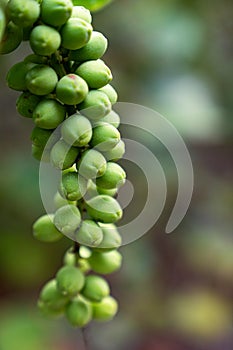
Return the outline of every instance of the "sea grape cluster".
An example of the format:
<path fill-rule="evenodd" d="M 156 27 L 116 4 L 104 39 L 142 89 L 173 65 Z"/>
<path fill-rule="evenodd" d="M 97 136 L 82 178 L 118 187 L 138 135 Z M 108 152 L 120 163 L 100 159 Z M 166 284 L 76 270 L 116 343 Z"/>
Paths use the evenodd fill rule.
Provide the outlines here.
<path fill-rule="evenodd" d="M 107 275 L 119 269 L 123 258 L 118 250 L 121 244 L 121 237 L 115 224 L 122 216 L 122 209 L 116 198 L 119 187 L 124 184 L 126 176 L 124 169 L 116 162 L 124 155 L 125 147 L 118 129 L 120 122 L 119 115 L 111 109 L 117 101 L 117 93 L 110 83 L 112 79 L 111 71 L 102 58 L 107 49 L 108 41 L 102 33 L 93 30 L 91 12 L 83 6 L 74 6 L 71 0 L 4 0 L 4 18 L 6 18 L 0 46 L 0 54 L 7 54 L 15 50 L 23 40 L 28 41 L 33 53 L 11 67 L 7 75 L 7 83 L 10 88 L 21 92 L 16 103 L 18 114 L 33 120 L 34 126 L 31 136 L 33 156 L 38 160 L 51 162 L 52 166 L 61 171 L 61 180 L 54 201 L 56 210 L 37 219 L 33 226 L 34 237 L 43 242 L 55 242 L 66 236 L 73 240 L 73 245 L 64 256 L 64 264 L 53 279 L 46 283 L 39 296 L 38 306 L 45 315 L 52 316 L 64 315 L 73 326 L 84 327 L 93 319 L 100 320 L 109 320 L 116 314 L 118 307 L 117 302 L 110 294 L 110 285 L 100 274 Z"/>

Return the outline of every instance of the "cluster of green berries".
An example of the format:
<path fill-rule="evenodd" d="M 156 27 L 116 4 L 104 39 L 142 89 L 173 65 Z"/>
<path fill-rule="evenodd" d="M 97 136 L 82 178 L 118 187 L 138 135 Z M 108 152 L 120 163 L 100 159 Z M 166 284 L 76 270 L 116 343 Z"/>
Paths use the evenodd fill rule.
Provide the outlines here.
<path fill-rule="evenodd" d="M 110 294 L 110 287 L 107 281 L 101 276 L 94 274 L 87 274 L 92 270 L 105 273 L 109 273 L 119 268 L 121 261 L 121 255 L 116 251 L 110 251 L 103 254 L 96 252 L 92 252 L 86 247 L 82 246 L 76 251 L 70 248 L 66 253 L 64 259 L 64 265 L 57 273 L 54 279 L 48 281 L 41 291 L 38 303 L 40 309 L 45 316 L 56 317 L 64 314 L 72 326 L 79 327 L 84 327 L 92 320 L 107 321 L 111 320 L 117 312 L 118 308 L 118 302 Z"/>
<path fill-rule="evenodd" d="M 54 199 L 55 213 L 42 216 L 33 225 L 34 236 L 39 240 L 45 242 L 56 242 L 66 235 L 74 241 L 74 247 L 67 252 L 64 259 L 64 265 L 58 272 L 55 279 L 48 282 L 41 291 L 38 304 L 44 314 L 52 316 L 64 314 L 72 325 L 82 327 L 89 323 L 91 319 L 109 320 L 117 313 L 117 301 L 109 295 L 110 289 L 108 283 L 97 274 L 108 274 L 120 269 L 122 258 L 118 250 L 121 244 L 121 237 L 115 224 L 122 216 L 122 210 L 116 198 L 119 187 L 125 183 L 126 174 L 122 167 L 115 162 L 124 155 L 125 147 L 118 129 L 120 122 L 119 115 L 112 110 L 112 106 L 117 102 L 117 93 L 110 83 L 112 79 L 111 71 L 101 58 L 106 51 L 108 42 L 103 34 L 93 30 L 91 12 L 82 6 L 74 6 L 71 0 L 8 0 L 5 5 L 5 13 L 6 23 L 0 46 L 0 54 L 10 53 L 18 47 L 22 40 L 28 41 L 33 52 L 22 61 L 11 67 L 7 75 L 7 82 L 9 87 L 22 93 L 17 100 L 17 110 L 21 116 L 32 119 L 35 125 L 31 135 L 33 156 L 38 160 L 47 161 L 62 172 L 60 184 Z"/>

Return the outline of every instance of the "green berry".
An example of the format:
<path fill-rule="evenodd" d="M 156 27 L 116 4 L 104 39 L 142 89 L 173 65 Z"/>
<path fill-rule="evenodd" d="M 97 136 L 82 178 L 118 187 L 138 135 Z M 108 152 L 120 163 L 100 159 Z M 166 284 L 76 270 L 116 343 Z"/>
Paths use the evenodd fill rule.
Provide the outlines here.
<path fill-rule="evenodd" d="M 82 295 L 88 299 L 92 301 L 100 302 L 104 297 L 108 296 L 110 292 L 110 288 L 107 282 L 104 278 L 94 275 L 90 275 L 86 277 L 85 282 L 84 288 L 82 290 Z"/>
<path fill-rule="evenodd" d="M 32 93 L 36 95 L 46 95 L 50 93 L 54 90 L 57 83 L 58 79 L 56 72 L 50 67 L 45 65 L 36 65 L 36 66 L 29 70 L 27 74 L 26 75 L 26 82 L 28 90 Z"/>
<path fill-rule="evenodd" d="M 117 228 L 114 224 L 108 224 L 98 223 L 102 230 L 103 234 L 103 239 L 99 246 L 96 249 L 96 251 L 100 251 L 101 252 L 115 249 L 120 247 L 122 240 Z"/>
<path fill-rule="evenodd" d="M 113 162 L 108 162 L 107 164 L 107 168 L 104 174 L 96 180 L 96 186 L 105 189 L 113 189 L 118 188 L 124 184 L 125 182 L 126 174 L 122 167 L 119 165 Z"/>
<path fill-rule="evenodd" d="M 117 192 L 117 188 L 113 189 L 104 189 L 96 186 L 96 184 L 92 181 L 90 180 L 88 184 L 88 187 L 87 192 L 85 196 L 86 201 L 87 200 L 96 196 L 100 194 L 102 194 L 114 197 L 115 196 Z"/>
<path fill-rule="evenodd" d="M 84 177 L 88 179 L 90 179 L 98 177 L 103 175 L 106 170 L 106 161 L 102 154 L 95 150 L 92 149 L 88 150 L 83 153 L 81 158 L 77 164 L 78 168 L 78 172 Z"/>
<path fill-rule="evenodd" d="M 61 239 L 64 236 L 57 229 L 53 223 L 53 215 L 45 215 L 36 220 L 36 221 L 33 226 L 33 234 L 35 238 L 43 242 L 55 242 Z"/>
<path fill-rule="evenodd" d="M 120 136 L 121 137 L 119 132 L 115 127 L 110 124 L 106 123 L 101 123 L 93 129 L 93 133 L 91 141 L 91 146 L 96 148 L 97 150 L 102 151 L 106 151 L 110 150 L 116 146 L 120 140 Z"/>
<path fill-rule="evenodd" d="M 89 272 L 91 268 L 90 269 L 90 265 L 88 261 L 86 260 L 88 259 L 84 259 L 80 258 L 78 261 L 78 266 L 79 268 L 84 274 Z"/>
<path fill-rule="evenodd" d="M 68 295 L 70 297 L 76 296 L 78 292 L 83 288 L 85 280 L 83 273 L 77 268 L 73 266 L 65 266 L 60 269 L 56 275 L 57 287 L 60 292 L 64 295 Z"/>
<path fill-rule="evenodd" d="M 116 250 L 110 250 L 112 251 L 102 252 L 94 251 L 88 260 L 93 271 L 100 274 L 110 274 L 116 271 L 121 267 L 122 261 L 122 255 Z"/>
<path fill-rule="evenodd" d="M 86 205 L 88 213 L 94 220 L 99 221 L 105 223 L 113 223 L 121 219 L 122 215 L 122 210 L 118 202 L 113 198 L 107 195 L 99 195 L 97 196 L 92 198 L 86 202 Z"/>
<path fill-rule="evenodd" d="M 16 107 L 19 114 L 27 118 L 32 118 L 34 109 L 35 109 L 37 105 L 40 101 L 41 100 L 39 96 L 34 95 L 29 92 L 23 92 L 18 98 L 16 102 Z"/>
<path fill-rule="evenodd" d="M 68 200 L 72 201 L 76 201 L 82 198 L 85 194 L 87 190 L 87 180 L 76 172 L 77 171 L 71 171 L 73 172 L 68 172 L 63 174 L 60 186 L 60 191 L 61 195 L 65 197 Z"/>
<path fill-rule="evenodd" d="M 4 34 L 2 39 L 0 43 L 0 54 L 7 54 L 13 51 L 19 46 L 23 39 L 23 32 L 22 28 L 16 25 L 12 22 L 10 21 L 6 26 Z"/>
<path fill-rule="evenodd" d="M 78 208 L 73 205 L 67 205 L 60 208 L 55 212 L 54 219 L 54 223 L 58 230 L 64 234 L 65 235 L 69 235 L 73 234 L 76 229 L 80 226 L 81 220 L 81 216 L 79 211 Z"/>
<path fill-rule="evenodd" d="M 103 152 L 104 157 L 109 161 L 116 161 L 122 158 L 125 152 L 125 144 L 121 139 L 118 144 L 113 148 L 112 149 L 105 152 Z"/>
<path fill-rule="evenodd" d="M 107 296 L 98 303 L 92 303 L 93 313 L 93 318 L 94 320 L 103 321 L 110 321 L 117 313 L 118 309 L 118 305 L 117 300 L 110 296 Z"/>
<path fill-rule="evenodd" d="M 82 19 L 87 22 L 90 23 L 92 22 L 92 17 L 90 11 L 86 8 L 82 6 L 73 6 L 72 13 L 71 17 L 74 18 L 78 18 Z"/>
<path fill-rule="evenodd" d="M 92 121 L 97 121 L 109 114 L 112 108 L 111 102 L 110 101 L 106 94 L 100 91 L 96 90 L 91 90 L 86 96 L 84 100 L 79 106 L 79 110 Z"/>
<path fill-rule="evenodd" d="M 92 250 L 88 247 L 82 245 L 81 247 L 80 245 L 79 252 L 79 256 L 82 258 L 87 259 L 91 256 L 92 252 Z"/>
<path fill-rule="evenodd" d="M 95 126 L 103 124 L 101 123 L 106 123 L 110 124 L 116 128 L 118 128 L 120 124 L 120 118 L 118 114 L 114 111 L 112 110 L 111 112 L 104 117 L 102 118 L 98 121 L 93 123 L 94 125 Z"/>
<path fill-rule="evenodd" d="M 83 78 L 86 81 L 90 88 L 94 89 L 98 89 L 108 84 L 112 79 L 112 75 L 110 70 L 105 64 L 102 60 L 98 59 L 99 60 L 93 60 L 85 62 L 80 65 L 75 72 L 77 74 Z"/>
<path fill-rule="evenodd" d="M 6 23 L 5 12 L 3 10 L 3 6 L 1 2 L 0 11 L 0 44 L 1 42 L 4 34 Z"/>
<path fill-rule="evenodd" d="M 78 230 L 75 234 L 76 241 L 80 244 L 82 244 L 86 246 L 94 247 L 99 246 L 103 238 L 103 234 L 101 228 L 92 220 L 83 220 L 80 227 Z"/>
<path fill-rule="evenodd" d="M 60 79 L 56 87 L 56 94 L 58 99 L 65 104 L 70 105 L 75 105 L 80 103 L 84 100 L 88 93 L 88 86 L 86 82 L 80 77 L 75 74 L 68 74 Z"/>
<path fill-rule="evenodd" d="M 34 127 L 34 128 L 31 134 L 31 140 L 33 144 L 39 147 L 45 147 L 47 143 L 53 132 L 50 130 L 43 129 L 38 127 Z"/>
<path fill-rule="evenodd" d="M 48 129 L 54 129 L 56 128 L 62 123 L 66 116 L 66 109 L 62 104 L 57 101 L 53 99 L 44 99 L 40 102 L 39 102 L 34 110 L 33 115 L 33 119 L 36 125 L 37 126 L 41 128 Z"/>
<path fill-rule="evenodd" d="M 106 51 L 107 50 L 108 42 L 106 38 L 102 33 L 95 31 L 93 31 L 90 39 L 86 45 L 80 49 L 71 51 L 69 55 L 69 59 L 75 61 L 81 62 L 85 61 L 96 60 L 102 57 Z"/>
<path fill-rule="evenodd" d="M 117 194 L 117 190 L 118 190 L 117 188 L 111 189 L 105 189 L 98 186 L 96 186 L 96 189 L 99 195 L 100 194 L 107 195 L 113 197 Z"/>
<path fill-rule="evenodd" d="M 63 264 L 67 266 L 75 266 L 77 261 L 77 257 L 73 250 L 73 246 L 72 248 L 69 248 L 66 252 L 63 259 Z"/>
<path fill-rule="evenodd" d="M 43 22 L 49 25 L 57 27 L 63 25 L 70 17 L 72 13 L 73 4 L 71 0 L 42 0 L 41 5 L 41 18 Z"/>
<path fill-rule="evenodd" d="M 77 204 L 76 201 L 71 201 L 67 200 L 61 196 L 59 192 L 57 192 L 54 197 L 54 203 L 55 209 L 58 209 L 68 204 L 76 205 Z"/>
<path fill-rule="evenodd" d="M 98 90 L 101 91 L 105 93 L 108 97 L 111 103 L 111 104 L 115 104 L 116 103 L 118 99 L 118 95 L 116 91 L 112 86 L 113 85 L 108 84 Z"/>
<path fill-rule="evenodd" d="M 56 318 L 60 317 L 64 314 L 65 310 L 65 307 L 60 309 L 56 310 L 48 306 L 47 304 L 40 300 L 38 300 L 37 305 L 39 310 L 44 317 L 49 318 Z"/>
<path fill-rule="evenodd" d="M 52 310 L 57 311 L 64 311 L 66 306 L 69 302 L 69 298 L 61 293 L 58 289 L 57 287 L 57 283 L 55 279 L 53 279 L 46 283 L 44 287 L 42 288 L 39 299 L 45 306 Z"/>
<path fill-rule="evenodd" d="M 59 32 L 55 29 L 49 26 L 45 25 L 38 25 L 31 31 L 30 38 L 30 45 L 35 54 L 45 56 L 49 56 L 56 52 L 59 47 L 61 43 L 61 38 Z"/>
<path fill-rule="evenodd" d="M 23 61 L 17 63 L 11 67 L 7 74 L 7 78 L 6 76 L 8 87 L 10 88 L 19 91 L 23 91 L 27 90 L 27 87 L 25 77 L 29 70 L 35 66 L 35 64 L 31 63 L 27 63 Z"/>
<path fill-rule="evenodd" d="M 50 159 L 50 154 L 48 150 L 43 147 L 32 144 L 32 156 L 36 159 L 40 161 L 49 163 Z"/>
<path fill-rule="evenodd" d="M 62 46 L 67 49 L 72 50 L 76 50 L 86 45 L 90 39 L 92 31 L 93 30 L 91 24 L 90 24 L 82 19 L 78 18 L 70 18 L 64 25 L 61 30 Z"/>
<path fill-rule="evenodd" d="M 53 147 L 51 151 L 50 159 L 53 166 L 59 169 L 64 170 L 69 168 L 75 163 L 76 159 L 78 156 L 79 152 L 78 148 L 72 147 L 64 142 L 63 140 L 59 140 Z"/>
<path fill-rule="evenodd" d="M 75 146 L 82 147 L 87 145 L 91 139 L 92 137 L 92 126 L 90 122 L 87 118 L 83 116 L 78 114 L 74 114 L 67 119 L 65 121 L 62 125 L 61 130 L 61 134 L 64 140 L 69 144 Z"/>
<path fill-rule="evenodd" d="M 46 64 L 48 61 L 48 57 L 38 55 L 34 54 L 31 54 L 29 55 L 24 58 L 24 62 L 29 62 L 37 64 Z"/>
<path fill-rule="evenodd" d="M 10 0 L 7 5 L 7 12 L 10 19 L 17 25 L 21 27 L 27 27 L 33 25 L 34 22 L 39 18 L 40 12 L 40 7 L 38 1 L 34 0 Z"/>
<path fill-rule="evenodd" d="M 77 327 L 83 327 L 87 325 L 91 320 L 92 316 L 92 309 L 91 304 L 82 298 L 78 297 L 77 298 L 73 300 L 67 305 L 66 310 L 66 315 L 67 319 L 72 326 Z"/>

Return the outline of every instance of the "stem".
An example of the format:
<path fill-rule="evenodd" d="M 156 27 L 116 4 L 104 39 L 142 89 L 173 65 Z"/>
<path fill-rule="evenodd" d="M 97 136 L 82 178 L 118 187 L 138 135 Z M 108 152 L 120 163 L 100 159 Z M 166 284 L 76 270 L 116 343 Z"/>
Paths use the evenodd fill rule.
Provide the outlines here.
<path fill-rule="evenodd" d="M 64 66 L 63 66 L 61 57 L 58 51 L 57 51 L 51 56 L 51 60 L 50 62 L 51 66 L 57 73 L 60 78 L 61 78 L 66 75 L 66 72 Z"/>
<path fill-rule="evenodd" d="M 83 339 L 84 349 L 85 350 L 90 350 L 88 339 L 87 328 L 83 327 L 81 330 Z"/>

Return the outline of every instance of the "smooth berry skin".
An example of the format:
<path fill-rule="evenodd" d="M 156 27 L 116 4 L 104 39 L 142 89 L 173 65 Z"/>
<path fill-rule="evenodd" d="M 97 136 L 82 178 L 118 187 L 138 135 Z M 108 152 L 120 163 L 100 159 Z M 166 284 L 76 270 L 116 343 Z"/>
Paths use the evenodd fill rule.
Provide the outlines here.
<path fill-rule="evenodd" d="M 109 83 L 112 79 L 112 75 L 110 70 L 107 66 L 102 60 L 98 59 L 99 60 L 88 61 L 83 63 L 76 69 L 75 73 L 82 77 L 87 83 L 89 87 L 93 89 L 97 89 L 101 88 Z"/>
<path fill-rule="evenodd" d="M 36 221 L 33 226 L 33 234 L 35 238 L 43 242 L 55 242 L 61 239 L 64 236 L 57 229 L 53 223 L 53 215 L 45 215 L 36 220 Z"/>
<path fill-rule="evenodd" d="M 60 309 L 56 310 L 52 308 L 47 305 L 43 301 L 39 300 L 38 299 L 37 306 L 39 310 L 39 311 L 43 317 L 50 319 L 57 319 L 64 315 L 65 310 L 65 307 Z"/>
<path fill-rule="evenodd" d="M 93 271 L 100 274 L 110 274 L 120 269 L 122 262 L 122 257 L 120 253 L 116 250 L 110 250 L 112 251 L 105 252 L 101 252 L 93 251 L 92 255 L 91 256 L 88 260 Z"/>
<path fill-rule="evenodd" d="M 79 105 L 79 109 L 83 115 L 84 115 L 89 119 L 92 121 L 98 121 L 102 118 L 103 118 L 108 114 L 111 112 L 112 106 L 110 101 L 106 94 L 100 91 L 96 90 L 91 90 L 86 96 L 83 102 Z"/>
<path fill-rule="evenodd" d="M 107 195 L 113 197 L 117 194 L 117 190 L 118 190 L 117 188 L 111 189 L 105 189 L 98 186 L 96 186 L 96 189 L 99 195 L 100 194 Z"/>
<path fill-rule="evenodd" d="M 34 0 L 10 0 L 7 5 L 6 9 L 9 17 L 15 24 L 21 27 L 25 27 L 32 26 L 37 19 L 39 18 L 40 12 L 40 7 L 38 1 Z"/>
<path fill-rule="evenodd" d="M 31 136 L 30 138 L 33 144 L 39 147 L 45 147 L 53 132 L 52 130 L 48 130 L 41 128 L 37 127 L 33 127 L 35 128 L 32 130 Z"/>
<path fill-rule="evenodd" d="M 7 54 L 13 52 L 19 46 L 23 39 L 23 32 L 22 28 L 16 25 L 15 25 L 11 20 L 6 26 L 4 34 L 2 39 L 0 43 L 0 54 Z"/>
<path fill-rule="evenodd" d="M 60 79 L 57 84 L 56 89 L 56 94 L 58 99 L 63 103 L 69 105 L 76 105 L 82 102 L 86 97 L 88 93 L 88 86 L 86 82 L 82 78 L 75 74 L 68 74 Z"/>
<path fill-rule="evenodd" d="M 78 297 L 77 298 L 73 300 L 67 305 L 65 313 L 66 317 L 70 324 L 74 327 L 83 327 L 85 326 L 91 321 L 92 317 L 92 309 L 91 304 L 82 298 Z"/>
<path fill-rule="evenodd" d="M 7 76 L 6 78 L 8 87 L 14 90 L 19 91 L 23 91 L 27 90 L 26 80 L 25 77 L 29 70 L 35 66 L 35 64 L 28 62 L 26 62 L 22 61 L 15 64 L 11 67 L 7 74 Z"/>
<path fill-rule="evenodd" d="M 99 302 L 105 297 L 109 295 L 110 291 L 110 287 L 105 279 L 99 276 L 94 275 L 90 275 L 86 277 L 85 282 L 84 288 L 82 290 L 82 295 L 86 298 L 92 301 Z"/>
<path fill-rule="evenodd" d="M 108 97 L 112 105 L 116 103 L 118 99 L 118 95 L 116 91 L 113 87 L 112 85 L 108 84 L 98 90 L 101 91 L 105 93 Z"/>
<path fill-rule="evenodd" d="M 86 205 L 88 213 L 95 221 L 99 221 L 105 223 L 113 223 L 121 219 L 122 217 L 122 210 L 118 202 L 113 198 L 107 195 L 99 195 L 97 196 L 92 198 L 86 202 Z"/>
<path fill-rule="evenodd" d="M 41 5 L 41 18 L 43 22 L 51 26 L 58 27 L 66 23 L 66 22 L 70 17 L 72 13 L 73 5 L 72 1 L 68 0 L 42 0 Z"/>
<path fill-rule="evenodd" d="M 55 70 L 48 66 L 44 65 L 36 65 L 36 66 L 29 70 L 25 77 L 26 81 L 27 89 L 33 94 L 41 96 L 46 95 L 50 93 L 55 89 L 58 79 L 57 75 L 55 71 Z"/>
<path fill-rule="evenodd" d="M 83 287 L 85 282 L 85 278 L 83 273 L 77 268 L 73 266 L 64 266 L 58 271 L 56 275 L 57 287 L 60 292 L 64 295 L 68 295 L 70 297 L 77 295 L 77 294 Z"/>
<path fill-rule="evenodd" d="M 106 161 L 102 154 L 95 150 L 92 149 L 85 151 L 82 155 L 81 159 L 77 162 L 78 171 L 82 176 L 88 179 L 90 179 L 98 177 L 102 175 L 103 175 L 106 170 Z"/>
<path fill-rule="evenodd" d="M 85 196 L 85 199 L 90 199 L 100 194 L 102 194 L 114 197 L 115 196 L 117 192 L 117 188 L 108 190 L 95 186 L 97 185 L 92 181 L 90 180 L 88 183 L 88 187 L 87 192 Z"/>
<path fill-rule="evenodd" d="M 75 147 L 72 147 L 66 143 L 62 140 L 58 140 L 60 141 L 56 142 L 51 151 L 50 158 L 51 162 L 54 167 L 58 169 L 63 170 L 70 168 L 75 162 L 77 158 L 79 153 L 79 149 Z"/>
<path fill-rule="evenodd" d="M 31 30 L 29 41 L 30 41 L 30 45 L 35 54 L 43 56 L 50 56 L 57 51 L 61 43 L 61 37 L 58 31 L 55 29 L 49 26 L 45 25 L 39 25 L 34 28 Z"/>
<path fill-rule="evenodd" d="M 92 20 L 92 17 L 90 11 L 86 8 L 82 6 L 73 6 L 72 13 L 71 17 L 74 18 L 79 18 L 91 24 Z"/>
<path fill-rule="evenodd" d="M 62 123 L 66 116 L 66 109 L 62 104 L 57 101 L 53 99 L 43 99 L 43 100 L 39 102 L 34 110 L 33 115 L 33 119 L 36 125 L 37 126 L 41 128 L 48 129 L 54 129 L 56 128 Z"/>
<path fill-rule="evenodd" d="M 48 57 L 38 55 L 34 54 L 30 54 L 24 58 L 24 62 L 29 62 L 37 64 L 44 64 L 48 63 Z"/>
<path fill-rule="evenodd" d="M 122 239 L 118 231 L 116 226 L 113 224 L 107 224 L 99 223 L 97 224 L 101 227 L 103 234 L 103 239 L 99 246 L 94 250 L 101 252 L 105 252 L 116 249 L 120 247 L 122 242 Z"/>
<path fill-rule="evenodd" d="M 116 146 L 120 140 L 120 136 L 121 137 L 119 132 L 115 127 L 110 124 L 106 123 L 100 123 L 100 124 L 95 127 L 94 126 L 91 142 L 91 146 L 96 148 L 97 150 L 102 151 L 106 151 L 110 150 Z"/>
<path fill-rule="evenodd" d="M 118 305 L 117 300 L 110 296 L 107 296 L 99 302 L 97 303 L 92 303 L 93 315 L 93 319 L 99 321 L 109 321 L 113 319 L 113 318 L 117 313 L 118 309 Z"/>
<path fill-rule="evenodd" d="M 64 140 L 69 144 L 78 147 L 82 147 L 87 145 L 90 141 L 92 137 L 92 126 L 90 122 L 87 118 L 83 116 L 78 114 L 74 114 L 64 121 L 61 128 L 61 134 Z"/>
<path fill-rule="evenodd" d="M 50 155 L 48 151 L 48 150 L 43 147 L 32 144 L 32 155 L 36 160 L 44 162 L 49 163 L 50 159 Z"/>
<path fill-rule="evenodd" d="M 103 56 L 107 49 L 108 43 L 107 39 L 102 33 L 95 31 L 93 31 L 90 39 L 86 45 L 80 49 L 71 51 L 69 55 L 69 59 L 74 61 L 81 62 L 93 60 L 97 60 Z"/>
<path fill-rule="evenodd" d="M 54 219 L 54 223 L 58 230 L 64 234 L 65 235 L 69 235 L 73 234 L 75 230 L 77 230 L 81 223 L 81 215 L 78 208 L 73 205 L 67 205 L 60 208 L 55 212 Z"/>
<path fill-rule="evenodd" d="M 121 139 L 118 144 L 113 148 L 112 149 L 105 152 L 102 152 L 106 160 L 114 162 L 117 161 L 123 157 L 125 152 L 125 144 Z"/>
<path fill-rule="evenodd" d="M 79 18 L 70 18 L 64 25 L 60 31 L 62 40 L 62 46 L 67 49 L 71 50 L 75 50 L 79 49 L 87 44 L 90 39 L 92 32 L 93 29 L 91 25 L 87 22 Z"/>
<path fill-rule="evenodd" d="M 103 123 L 107 123 L 112 125 L 113 127 L 118 128 L 120 124 L 120 118 L 118 114 L 114 111 L 112 110 L 111 112 L 107 114 L 107 115 L 96 122 L 92 122 L 93 126 L 94 127 Z"/>
<path fill-rule="evenodd" d="M 83 220 L 80 227 L 76 232 L 75 234 L 75 238 L 78 243 L 86 246 L 93 247 L 99 246 L 103 238 L 103 234 L 101 228 L 92 220 L 87 219 L 89 220 Z"/>
<path fill-rule="evenodd" d="M 56 210 L 68 204 L 75 205 L 76 207 L 77 202 L 75 201 L 71 201 L 67 200 L 61 196 L 59 192 L 57 192 L 54 197 L 53 201 L 55 209 Z"/>
<path fill-rule="evenodd" d="M 3 10 L 3 6 L 1 3 L 0 10 L 0 43 L 1 43 L 4 33 L 6 24 L 6 20 L 5 13 Z"/>
<path fill-rule="evenodd" d="M 52 310 L 57 311 L 65 311 L 65 308 L 69 301 L 69 297 L 62 295 L 62 293 L 58 290 L 57 285 L 57 283 L 55 279 L 51 279 L 53 280 L 48 281 L 42 289 L 39 297 L 39 301 L 43 303 L 47 307 Z"/>
<path fill-rule="evenodd" d="M 87 180 L 80 175 L 75 171 L 71 171 L 73 172 L 68 172 L 63 174 L 59 190 L 60 194 L 68 200 L 72 201 L 76 201 L 82 198 L 85 194 L 87 190 Z"/>
<path fill-rule="evenodd" d="M 41 99 L 40 97 L 30 93 L 31 92 L 23 92 L 18 98 L 16 102 L 16 108 L 19 114 L 24 117 L 28 118 L 32 118 L 34 110 L 40 101 Z"/>
<path fill-rule="evenodd" d="M 111 189 L 118 188 L 124 184 L 125 182 L 126 174 L 122 167 L 119 165 L 113 162 L 108 162 L 107 164 L 107 168 L 103 176 L 102 176 L 97 179 L 96 180 L 96 186 L 104 189 Z"/>

